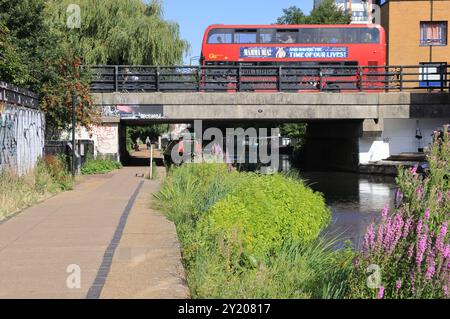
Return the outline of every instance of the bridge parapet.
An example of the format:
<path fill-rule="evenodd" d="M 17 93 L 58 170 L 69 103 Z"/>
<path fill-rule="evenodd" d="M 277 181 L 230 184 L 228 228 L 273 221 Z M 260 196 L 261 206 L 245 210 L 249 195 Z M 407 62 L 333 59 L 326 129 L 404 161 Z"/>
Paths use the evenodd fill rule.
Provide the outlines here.
<path fill-rule="evenodd" d="M 242 66 L 244 65 L 208 66 L 89 66 L 93 76 L 91 84 L 91 92 L 104 92 L 252 92 L 264 91 L 293 92 L 377 92 L 389 91 L 391 92 L 417 90 L 426 91 L 450 91 L 450 66 L 442 63 L 436 63 L 427 65 L 397 66 L 304 65 Z"/>
<path fill-rule="evenodd" d="M 121 119 L 178 121 L 199 119 L 204 120 L 315 120 L 340 119 L 368 119 L 391 118 L 423 118 L 450 117 L 450 93 L 421 93 L 407 92 L 385 93 L 317 93 L 302 94 L 298 93 L 275 93 L 216 93 L 212 94 L 196 93 L 94 93 L 93 96 L 96 104 L 101 106 L 107 110 L 113 110 L 119 115 Z"/>

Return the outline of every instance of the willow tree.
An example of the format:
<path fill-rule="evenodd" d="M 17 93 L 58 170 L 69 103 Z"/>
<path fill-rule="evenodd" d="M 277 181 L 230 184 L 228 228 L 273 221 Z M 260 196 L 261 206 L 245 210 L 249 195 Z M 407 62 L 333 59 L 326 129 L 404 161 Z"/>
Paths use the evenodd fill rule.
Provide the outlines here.
<path fill-rule="evenodd" d="M 170 65 L 182 62 L 183 54 L 188 53 L 189 45 L 185 40 L 181 39 L 178 24 L 164 20 L 163 16 L 162 3 L 156 0 L 148 4 L 140 0 L 116 0 L 112 1 L 98 0 L 47 0 L 47 11 L 50 22 L 67 40 L 68 49 L 75 50 L 74 54 L 80 57 L 85 64 L 121 64 L 144 65 Z M 66 10 L 71 3 L 80 6 L 81 22 L 79 29 L 69 29 L 66 24 L 68 15 Z"/>

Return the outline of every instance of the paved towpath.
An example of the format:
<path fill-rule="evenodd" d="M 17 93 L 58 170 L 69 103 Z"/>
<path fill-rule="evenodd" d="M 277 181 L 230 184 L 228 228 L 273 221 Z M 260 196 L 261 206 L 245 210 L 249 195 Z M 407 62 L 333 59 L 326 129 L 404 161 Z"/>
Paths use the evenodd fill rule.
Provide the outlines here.
<path fill-rule="evenodd" d="M 150 208 L 151 193 L 159 190 L 160 182 L 145 180 L 135 176 L 145 172 L 146 168 L 125 168 L 110 174 L 99 176 L 83 177 L 73 191 L 62 193 L 42 203 L 32 207 L 4 222 L 0 222 L 0 298 L 111 298 L 115 297 L 128 298 L 187 298 L 188 293 L 180 260 L 180 253 L 174 225 L 157 212 Z"/>

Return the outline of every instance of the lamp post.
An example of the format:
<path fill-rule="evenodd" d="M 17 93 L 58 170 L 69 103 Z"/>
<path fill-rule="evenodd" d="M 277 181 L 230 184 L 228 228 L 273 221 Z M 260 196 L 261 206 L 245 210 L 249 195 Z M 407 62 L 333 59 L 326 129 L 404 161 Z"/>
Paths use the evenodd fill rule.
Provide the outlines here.
<path fill-rule="evenodd" d="M 77 96 L 75 90 L 72 93 L 72 162 L 71 169 L 72 177 L 75 177 L 76 173 L 76 166 L 75 162 L 76 160 L 76 156 L 75 152 L 76 150 L 75 145 L 76 139 L 75 141 L 76 127 L 76 113 L 75 115 L 76 110 Z"/>

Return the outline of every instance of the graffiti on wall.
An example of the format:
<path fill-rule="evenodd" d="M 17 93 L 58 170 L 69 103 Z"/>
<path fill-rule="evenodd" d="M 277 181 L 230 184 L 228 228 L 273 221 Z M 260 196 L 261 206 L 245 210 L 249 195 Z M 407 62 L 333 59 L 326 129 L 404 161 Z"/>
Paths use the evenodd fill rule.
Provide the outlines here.
<path fill-rule="evenodd" d="M 95 126 L 92 130 L 93 137 L 97 140 L 96 147 L 98 152 L 104 154 L 113 154 L 118 152 L 118 129 L 117 125 L 103 125 L 99 126 Z"/>
<path fill-rule="evenodd" d="M 102 105 L 102 115 L 108 117 L 117 117 L 121 119 L 160 119 L 164 118 L 164 114 L 163 105 L 119 105 Z"/>
<path fill-rule="evenodd" d="M 17 140 L 15 135 L 16 127 L 17 114 L 14 114 L 2 112 L 0 115 L 0 167 L 9 166 L 16 166 L 15 162 L 17 151 Z"/>
<path fill-rule="evenodd" d="M 18 174 L 22 175 L 33 169 L 38 159 L 43 154 L 45 127 L 45 122 L 43 113 L 37 110 L 26 108 L 1 104 L 0 107 L 0 170 L 9 169 Z"/>

